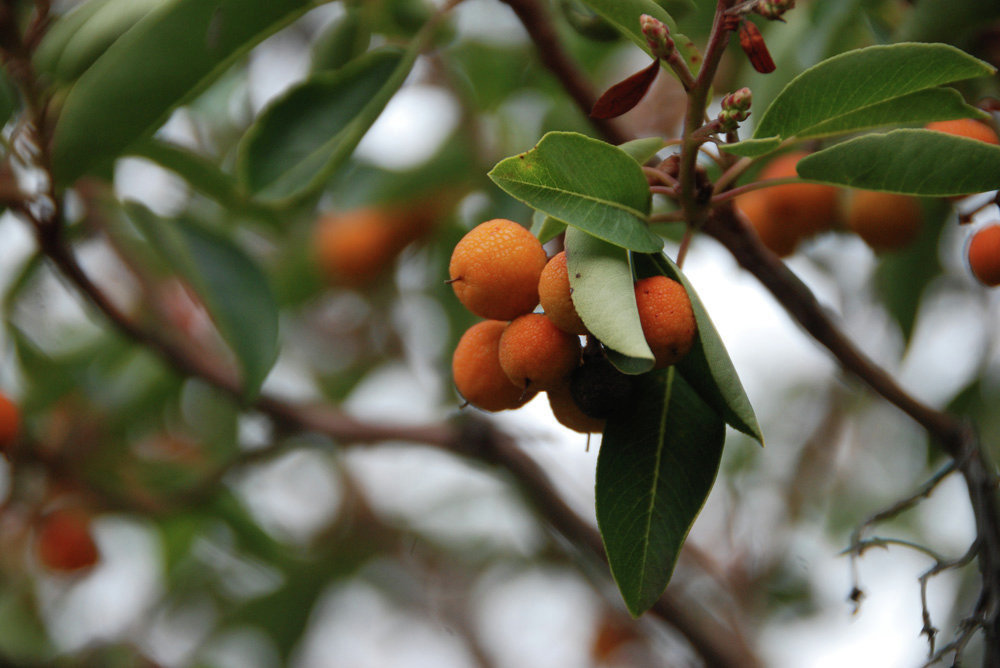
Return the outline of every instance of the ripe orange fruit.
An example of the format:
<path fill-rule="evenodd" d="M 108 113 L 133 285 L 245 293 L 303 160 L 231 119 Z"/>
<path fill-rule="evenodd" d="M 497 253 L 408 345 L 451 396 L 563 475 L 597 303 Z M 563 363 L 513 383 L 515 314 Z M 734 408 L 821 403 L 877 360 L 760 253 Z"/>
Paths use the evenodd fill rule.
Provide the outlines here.
<path fill-rule="evenodd" d="M 913 197 L 891 193 L 863 190 L 853 192 L 847 213 L 847 226 L 858 235 L 875 251 L 889 251 L 904 248 L 914 241 L 920 231 L 923 213 L 919 202 Z"/>
<path fill-rule="evenodd" d="M 480 224 L 464 236 L 455 247 L 450 261 L 449 272 L 452 286 L 457 297 L 468 310 L 484 318 L 499 320 L 510 320 L 532 311 L 539 302 L 538 287 L 539 279 L 547 259 L 541 244 L 526 228 L 510 220 L 495 219 Z"/>
<path fill-rule="evenodd" d="M 560 330 L 546 315 L 531 313 L 520 316 L 507 325 L 500 339 L 499 348 L 500 365 L 510 380 L 519 387 L 538 389 L 547 389 L 564 382 L 573 369 L 580 364 L 581 350 L 579 337 Z"/>
<path fill-rule="evenodd" d="M 801 237 L 800 231 L 794 226 L 785 221 L 778 220 L 769 210 L 769 198 L 767 190 L 757 190 L 746 193 L 735 198 L 735 206 L 748 220 L 765 246 L 780 257 L 786 257 L 792 254 L 797 247 Z"/>
<path fill-rule="evenodd" d="M 1000 139 L 992 128 L 983 122 L 968 118 L 952 120 L 932 122 L 926 125 L 926 129 L 969 138 L 996 145 L 1000 144 Z"/>
<path fill-rule="evenodd" d="M 488 320 L 473 325 L 462 335 L 453 355 L 452 368 L 455 385 L 462 397 L 472 405 L 484 410 L 493 412 L 521 407 L 536 393 L 514 385 L 501 368 L 499 358 L 499 343 L 507 322 Z"/>
<path fill-rule="evenodd" d="M 426 234 L 432 226 L 435 216 L 429 208 L 414 204 L 409 206 L 395 208 L 369 207 L 323 215 L 317 220 L 314 236 L 316 259 L 321 270 L 332 283 L 352 287 L 362 287 L 371 283 L 387 270 L 398 255 L 407 245 Z"/>
<path fill-rule="evenodd" d="M 0 392 L 0 452 L 7 451 L 13 444 L 19 432 L 20 426 L 20 412 L 18 406 L 6 395 Z"/>
<path fill-rule="evenodd" d="M 592 417 L 585 414 L 574 401 L 570 391 L 568 382 L 564 381 L 547 390 L 547 397 L 554 416 L 560 424 L 574 431 L 581 433 L 598 433 L 603 431 L 607 420 Z"/>
<path fill-rule="evenodd" d="M 978 230 L 972 237 L 968 246 L 968 256 L 970 268 L 977 279 L 986 286 L 995 286 L 1000 285 L 1000 224 L 994 224 Z"/>
<path fill-rule="evenodd" d="M 566 253 L 562 251 L 551 258 L 545 266 L 540 277 L 538 288 L 541 306 L 545 313 L 557 327 L 570 334 L 583 335 L 587 333 L 587 329 L 577 312 L 571 298 L 572 291 L 569 280 Z"/>
<path fill-rule="evenodd" d="M 97 548 L 91 534 L 89 517 L 84 512 L 73 510 L 57 510 L 49 514 L 42 519 L 36 535 L 36 549 L 40 563 L 49 570 L 59 572 L 74 572 L 91 567 L 97 563 L 99 556 Z"/>
<path fill-rule="evenodd" d="M 684 357 L 692 348 L 697 332 L 697 326 L 690 299 L 682 285 L 666 276 L 653 276 L 636 281 L 635 294 L 641 325 L 647 342 L 655 357 L 655 368 L 662 368 L 674 364 Z"/>
<path fill-rule="evenodd" d="M 747 193 L 736 198 L 735 205 L 750 221 L 765 245 L 778 255 L 783 257 L 791 254 L 801 240 L 830 229 L 836 225 L 840 217 L 838 189 L 832 186 L 808 183 L 795 183 L 775 186 Z M 771 161 L 760 173 L 759 180 L 796 177 L 796 163 L 808 154 L 804 152 L 792 152 L 780 156 Z"/>

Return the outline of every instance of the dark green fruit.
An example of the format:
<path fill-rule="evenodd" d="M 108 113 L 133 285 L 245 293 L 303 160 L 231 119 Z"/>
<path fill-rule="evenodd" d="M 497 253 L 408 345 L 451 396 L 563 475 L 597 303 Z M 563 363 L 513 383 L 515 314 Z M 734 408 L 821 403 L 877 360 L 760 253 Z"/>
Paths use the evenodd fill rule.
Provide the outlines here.
<path fill-rule="evenodd" d="M 625 409 L 629 405 L 633 391 L 633 378 L 616 369 L 607 358 L 602 356 L 586 356 L 583 363 L 572 372 L 569 385 L 572 398 L 583 413 L 593 418 L 606 419 Z"/>

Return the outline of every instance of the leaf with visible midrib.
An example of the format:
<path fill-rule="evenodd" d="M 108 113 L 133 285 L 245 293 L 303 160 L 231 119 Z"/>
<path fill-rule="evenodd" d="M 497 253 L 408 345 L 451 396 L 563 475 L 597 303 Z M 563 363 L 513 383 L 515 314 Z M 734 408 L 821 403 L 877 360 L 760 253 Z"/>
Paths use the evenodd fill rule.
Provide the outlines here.
<path fill-rule="evenodd" d="M 954 47 L 943 44 L 904 43 L 885 46 L 874 46 L 852 51 L 827 59 L 801 73 L 786 86 L 765 111 L 754 133 L 754 138 L 801 136 L 812 127 L 850 113 L 908 94 L 956 81 L 993 74 L 994 68 Z"/>
<path fill-rule="evenodd" d="M 796 164 L 798 175 L 810 180 L 865 189 L 935 197 L 962 195 L 990 191 L 1000 187 L 1000 147 L 971 139 L 923 129 L 906 129 L 854 138 L 805 157 Z"/>
<path fill-rule="evenodd" d="M 618 246 L 644 252 L 656 252 L 662 248 L 663 240 L 648 230 L 647 223 L 651 200 L 648 184 L 638 163 L 621 149 L 601 141 L 572 132 L 549 132 L 530 151 L 502 160 L 487 174 L 500 188 L 533 208 Z"/>
<path fill-rule="evenodd" d="M 596 504 L 597 518 L 612 574 L 631 614 L 637 617 L 654 604 L 668 584 L 682 545 L 714 482 L 720 463 L 725 433 L 724 422 L 673 368 L 638 376 L 635 395 L 639 398 L 625 413 L 608 420 L 598 458 L 596 478 Z"/>

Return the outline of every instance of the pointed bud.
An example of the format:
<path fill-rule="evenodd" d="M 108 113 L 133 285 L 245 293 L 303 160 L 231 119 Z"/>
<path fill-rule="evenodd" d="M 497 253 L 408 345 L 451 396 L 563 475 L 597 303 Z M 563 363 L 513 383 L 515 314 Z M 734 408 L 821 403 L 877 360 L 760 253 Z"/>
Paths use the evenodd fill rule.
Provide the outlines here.
<path fill-rule="evenodd" d="M 640 25 L 644 36 L 645 36 L 652 55 L 656 58 L 667 59 L 674 52 L 675 44 L 669 35 L 669 31 L 666 25 L 657 19 L 647 14 L 640 15 Z"/>

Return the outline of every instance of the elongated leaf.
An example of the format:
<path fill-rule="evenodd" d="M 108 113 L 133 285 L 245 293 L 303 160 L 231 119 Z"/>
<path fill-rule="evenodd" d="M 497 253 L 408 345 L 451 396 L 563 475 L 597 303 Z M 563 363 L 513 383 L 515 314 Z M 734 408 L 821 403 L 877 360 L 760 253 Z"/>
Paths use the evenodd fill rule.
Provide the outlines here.
<path fill-rule="evenodd" d="M 603 437 L 596 470 L 596 514 L 612 574 L 630 612 L 636 617 L 653 605 L 668 584 L 682 545 L 714 482 L 721 458 L 725 434 L 724 422 L 673 368 L 637 377 L 636 403 L 622 415 L 609 419 Z"/>
<path fill-rule="evenodd" d="M 503 190 L 532 207 L 613 244 L 643 252 L 655 252 L 662 248 L 662 240 L 647 229 L 647 222 L 651 201 L 648 185 L 639 165 L 621 149 L 580 134 L 565 132 L 550 132 L 530 151 L 502 160 L 488 175 Z"/>
<path fill-rule="evenodd" d="M 567 263 L 573 304 L 587 328 L 608 348 L 620 354 L 610 359 L 624 373 L 637 374 L 651 370 L 654 363 L 653 355 L 646 342 L 640 322 L 635 298 L 632 273 L 627 250 L 603 241 L 573 227 L 567 229 L 565 240 Z"/>
<path fill-rule="evenodd" d="M 916 92 L 862 109 L 814 126 L 799 135 L 800 139 L 843 134 L 890 125 L 917 124 L 925 124 L 932 121 L 966 118 L 989 118 L 988 114 L 966 103 L 958 91 L 948 88 L 934 88 Z"/>
<path fill-rule="evenodd" d="M 952 196 L 989 191 L 1000 187 L 1000 147 L 975 140 L 922 129 L 906 129 L 854 138 L 803 158 L 797 165 L 798 174 L 804 178 L 834 184 L 866 189 L 926 196 Z"/>
<path fill-rule="evenodd" d="M 79 79 L 67 98 L 55 131 L 53 171 L 60 184 L 70 183 L 92 167 L 117 156 L 131 143 L 150 134 L 165 121 L 171 110 L 205 87 L 253 45 L 307 10 L 312 4 L 311 0 L 176 0 L 149 14 L 113 44 Z"/>
<path fill-rule="evenodd" d="M 349 156 L 405 79 L 413 64 L 417 53 L 412 47 L 407 53 L 392 47 L 370 53 L 335 72 L 318 74 L 291 90 L 267 109 L 247 134 L 240 149 L 238 174 L 245 188 L 257 198 L 266 201 L 279 201 L 305 194 L 322 185 L 337 167 Z"/>
<path fill-rule="evenodd" d="M 861 111 L 890 100 L 955 81 L 993 74 L 994 68 L 954 47 L 943 44 L 902 43 L 886 46 L 874 46 L 848 52 L 828 59 L 808 69 L 791 81 L 774 100 L 764 113 L 754 133 L 754 138 L 807 136 L 811 128 L 849 114 L 855 114 L 855 123 L 865 121 Z M 875 109 L 876 117 L 881 118 L 882 111 Z"/>
<path fill-rule="evenodd" d="M 219 331 L 234 353 L 242 368 L 244 390 L 248 399 L 254 397 L 277 358 L 278 348 L 278 308 L 265 276 L 253 261 L 227 238 L 186 220 L 162 220 L 139 205 L 127 204 L 129 216 L 169 265 L 189 283 L 204 303 Z"/>
<path fill-rule="evenodd" d="M 666 144 L 662 138 L 658 137 L 647 137 L 629 141 L 617 146 L 622 150 L 632 157 L 638 164 L 643 165 L 654 157 Z"/>
<path fill-rule="evenodd" d="M 721 415 L 727 424 L 763 443 L 763 436 L 754 412 L 726 348 L 709 315 L 693 287 L 684 275 L 670 259 L 662 254 L 649 257 L 658 272 L 682 283 L 691 301 L 698 327 L 698 336 L 692 350 L 675 366 L 687 382 L 713 410 Z"/>
<path fill-rule="evenodd" d="M 205 158 L 185 148 L 152 139 L 139 141 L 129 149 L 129 154 L 146 158 L 177 174 L 195 189 L 232 211 L 240 211 L 276 222 L 276 215 L 274 211 L 248 201 L 240 190 L 236 179 Z"/>
<path fill-rule="evenodd" d="M 689 39 L 677 32 L 677 25 L 668 12 L 654 0 L 583 0 L 583 2 L 597 14 L 613 25 L 646 52 L 650 53 L 646 40 L 641 30 L 639 18 L 642 14 L 647 14 L 659 20 L 667 26 L 678 50 L 695 72 L 700 62 L 700 56 Z M 675 76 L 672 70 L 666 68 Z"/>
<path fill-rule="evenodd" d="M 782 141 L 780 137 L 770 137 L 762 139 L 748 139 L 737 143 L 720 145 L 721 149 L 727 152 L 744 157 L 756 157 L 765 155 L 781 147 Z"/>

